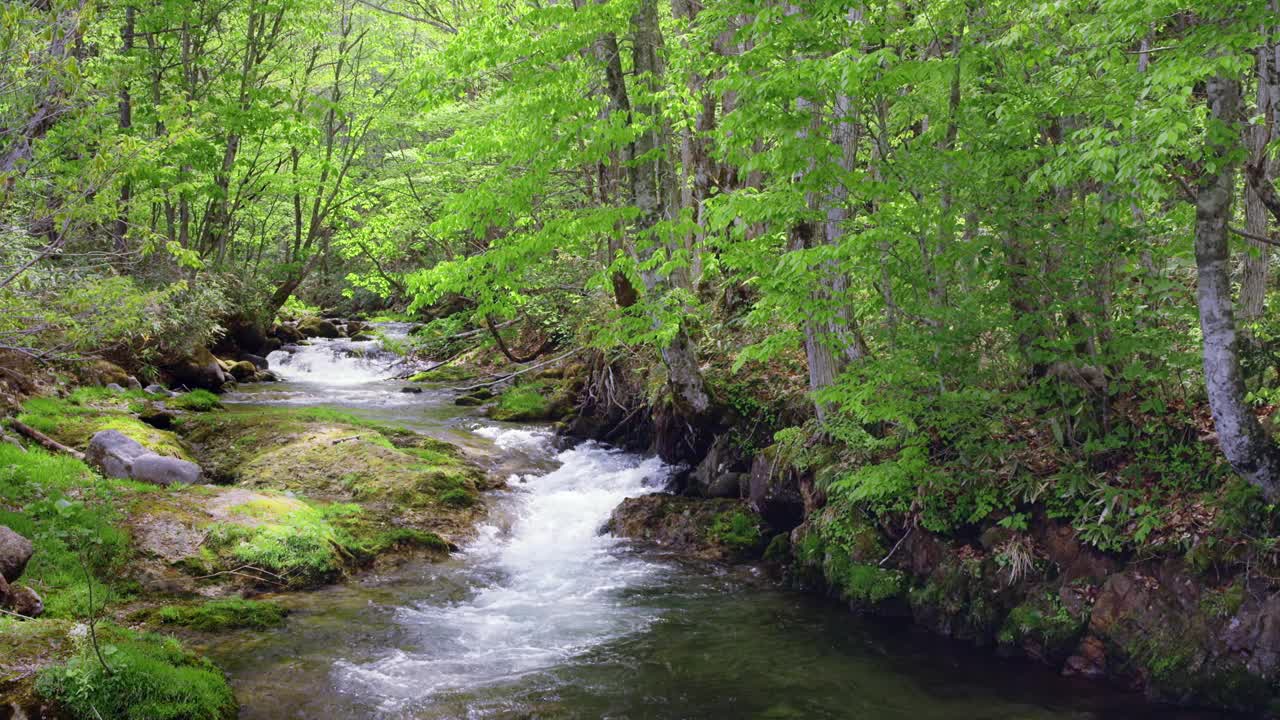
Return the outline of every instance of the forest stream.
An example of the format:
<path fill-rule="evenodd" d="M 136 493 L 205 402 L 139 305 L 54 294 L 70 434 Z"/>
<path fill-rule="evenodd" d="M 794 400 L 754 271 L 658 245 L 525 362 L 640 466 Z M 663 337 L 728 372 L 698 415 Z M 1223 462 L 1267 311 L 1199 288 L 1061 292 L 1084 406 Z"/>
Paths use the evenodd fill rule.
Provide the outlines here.
<path fill-rule="evenodd" d="M 676 562 L 598 532 L 614 507 L 626 497 L 661 491 L 671 469 L 658 460 L 587 442 L 566 450 L 548 428 L 494 423 L 453 405 L 451 390 L 402 393 L 394 357 L 379 351 L 376 342 L 317 340 L 292 355 L 276 352 L 271 359 L 285 383 L 250 385 L 227 400 L 243 405 L 328 406 L 408 427 L 466 447 L 495 473 L 508 477 L 509 489 L 491 494 L 488 520 L 466 546 L 444 563 L 413 562 L 342 585 L 278 598 L 293 611 L 281 629 L 220 634 L 203 649 L 231 674 L 243 718 L 709 718 L 1116 719 L 1156 718 L 1182 720 L 1229 717 L 1151 705 L 1139 696 L 1057 676 L 1045 668 L 929 636 L 905 623 L 856 617 L 820 598 L 775 589 L 758 571 Z"/>

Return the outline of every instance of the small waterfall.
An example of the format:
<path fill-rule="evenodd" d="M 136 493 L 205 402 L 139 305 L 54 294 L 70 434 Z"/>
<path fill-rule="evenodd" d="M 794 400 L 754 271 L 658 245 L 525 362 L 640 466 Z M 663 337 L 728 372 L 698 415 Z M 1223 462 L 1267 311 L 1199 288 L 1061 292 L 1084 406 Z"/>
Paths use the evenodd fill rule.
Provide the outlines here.
<path fill-rule="evenodd" d="M 356 386 L 392 379 L 404 371 L 399 356 L 383 348 L 381 340 L 356 341 L 344 338 L 332 339 L 315 338 L 304 345 L 293 346 L 290 350 L 278 350 L 269 354 L 268 359 L 271 369 L 284 380 L 315 385 L 338 386 Z M 403 323 L 386 323 L 375 326 L 388 338 L 397 339 L 407 337 L 410 325 Z"/>
<path fill-rule="evenodd" d="M 655 458 L 647 459 L 587 442 L 557 455 L 559 467 L 543 475 L 513 477 L 510 485 L 523 490 L 515 500 L 509 530 L 495 524 L 484 527 L 464 554 L 463 562 L 491 581 L 475 588 L 467 599 L 450 604 L 423 604 L 398 610 L 398 618 L 408 632 L 420 638 L 413 650 L 399 649 L 371 662 L 337 662 L 334 679 L 345 692 L 382 699 L 382 711 L 396 711 L 437 694 L 512 680 L 525 674 L 552 667 L 605 642 L 645 628 L 656 619 L 651 611 L 617 602 L 622 592 L 659 582 L 666 567 L 618 551 L 619 540 L 598 531 L 623 498 L 656 492 L 666 482 L 670 469 Z M 541 430 L 481 428 L 476 431 L 494 440 L 498 447 L 552 453 L 550 433 Z"/>

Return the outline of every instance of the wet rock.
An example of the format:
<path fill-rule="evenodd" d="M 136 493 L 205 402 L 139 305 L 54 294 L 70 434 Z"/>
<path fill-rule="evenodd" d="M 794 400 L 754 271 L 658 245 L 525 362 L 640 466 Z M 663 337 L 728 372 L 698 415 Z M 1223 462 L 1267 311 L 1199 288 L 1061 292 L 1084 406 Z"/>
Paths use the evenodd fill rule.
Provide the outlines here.
<path fill-rule="evenodd" d="M 170 364 L 164 368 L 175 384 L 182 385 L 194 389 L 198 388 L 214 391 L 221 391 L 226 383 L 234 379 L 223 368 L 216 357 L 206 348 L 200 347 L 188 356 Z"/>
<path fill-rule="evenodd" d="M 252 379 L 259 369 L 254 363 L 247 360 L 241 360 L 231 364 L 229 368 L 229 372 L 236 381 L 243 382 Z"/>
<path fill-rule="evenodd" d="M 332 321 L 321 318 L 312 317 L 305 319 L 298 324 L 297 330 L 305 337 L 318 337 L 331 339 L 340 337 L 341 333 L 337 327 Z"/>
<path fill-rule="evenodd" d="M 642 542 L 652 544 L 687 558 L 711 560 L 737 560 L 758 558 L 767 540 L 762 532 L 760 518 L 748 510 L 741 501 L 722 499 L 703 499 L 672 495 L 655 494 L 624 500 L 614 511 L 602 531 Z"/>
<path fill-rule="evenodd" d="M 34 547 L 29 540 L 6 526 L 0 526 L 0 577 L 9 582 L 14 582 L 21 576 L 34 552 Z"/>
<path fill-rule="evenodd" d="M 125 370 L 115 363 L 102 359 L 95 359 L 82 368 L 81 375 L 87 384 L 103 386 L 113 383 L 124 386 L 129 380 L 129 375 Z"/>
<path fill-rule="evenodd" d="M 1117 571 L 1119 567 L 1115 560 L 1086 546 L 1078 540 L 1076 533 L 1073 528 L 1051 520 L 1035 525 L 1034 536 L 1038 547 L 1043 549 L 1048 559 L 1056 565 L 1064 581 L 1069 583 L 1081 579 L 1090 579 L 1099 582 Z"/>
<path fill-rule="evenodd" d="M 422 388 L 414 386 L 405 386 L 399 389 L 401 393 L 418 394 L 423 392 Z"/>
<path fill-rule="evenodd" d="M 169 390 L 163 386 L 158 384 L 152 384 L 147 386 L 144 390 L 147 394 L 154 395 L 172 397 L 176 396 L 178 393 Z"/>
<path fill-rule="evenodd" d="M 161 430 L 169 430 L 174 426 L 177 418 L 177 414 L 162 405 L 155 403 L 147 403 L 138 416 L 139 420 L 151 426 Z"/>
<path fill-rule="evenodd" d="M 247 353 L 243 353 L 240 357 L 240 361 L 246 361 L 252 363 L 258 370 L 265 370 L 269 368 L 269 361 L 264 357 L 258 355 Z"/>
<path fill-rule="evenodd" d="M 91 439 L 86 454 L 86 462 L 97 468 L 107 477 L 120 478 L 129 478 L 133 461 L 149 452 L 141 444 L 116 430 L 106 430 L 96 433 Z"/>
<path fill-rule="evenodd" d="M 36 618 L 43 614 L 44 606 L 41 598 L 36 592 L 27 586 L 11 586 L 7 602 L 9 609 L 13 612 L 28 618 Z"/>
<path fill-rule="evenodd" d="M 483 405 L 486 400 L 477 396 L 474 393 L 469 395 L 460 395 L 454 399 L 454 404 L 458 406 L 473 407 Z"/>
<path fill-rule="evenodd" d="M 799 474 L 783 463 L 778 463 L 772 458 L 773 453 L 766 451 L 756 456 L 751 467 L 748 497 L 751 508 L 762 515 L 772 528 L 780 532 L 789 532 L 803 521 L 805 514 L 805 499 L 801 486 Z"/>
<path fill-rule="evenodd" d="M 184 460 L 158 455 L 149 451 L 136 441 L 115 430 L 106 430 L 93 435 L 85 459 L 109 477 L 129 478 L 142 482 L 164 486 L 175 484 L 189 485 L 202 483 L 202 471 L 198 465 Z"/>
<path fill-rule="evenodd" d="M 376 338 L 372 335 L 364 333 L 357 333 L 350 336 L 350 340 L 357 342 L 366 342 L 375 340 Z"/>
<path fill-rule="evenodd" d="M 280 349 L 284 344 L 280 338 L 276 337 L 270 337 L 265 340 L 261 349 L 262 353 L 269 355 L 270 353 Z"/>
<path fill-rule="evenodd" d="M 281 379 L 276 373 L 270 370 L 263 370 L 254 374 L 250 379 L 251 382 L 279 382 Z"/>
<path fill-rule="evenodd" d="M 114 393 L 122 393 L 126 392 L 126 388 L 119 384 L 115 383 L 109 383 L 104 387 L 108 390 Z"/>
<path fill-rule="evenodd" d="M 202 471 L 198 465 L 181 459 L 152 454 L 145 454 L 133 460 L 129 476 L 136 481 L 162 486 L 177 484 L 184 485 L 193 485 L 202 483 Z"/>
<path fill-rule="evenodd" d="M 296 325 L 289 323 L 281 323 L 272 328 L 272 335 L 286 345 L 296 343 L 304 339 L 305 336 Z"/>
<path fill-rule="evenodd" d="M 349 320 L 344 329 L 348 335 L 352 336 L 352 339 L 356 339 L 355 335 L 362 333 L 369 327 L 367 323 L 357 320 Z"/>
<path fill-rule="evenodd" d="M 690 476 L 688 490 L 690 494 L 712 498 L 737 498 L 741 496 L 744 483 L 742 473 L 735 470 L 735 465 L 742 462 L 739 454 L 732 448 L 728 434 L 719 437 L 714 441 L 707 455 L 698 465 Z M 788 531 L 792 528 L 783 528 L 782 531 Z"/>

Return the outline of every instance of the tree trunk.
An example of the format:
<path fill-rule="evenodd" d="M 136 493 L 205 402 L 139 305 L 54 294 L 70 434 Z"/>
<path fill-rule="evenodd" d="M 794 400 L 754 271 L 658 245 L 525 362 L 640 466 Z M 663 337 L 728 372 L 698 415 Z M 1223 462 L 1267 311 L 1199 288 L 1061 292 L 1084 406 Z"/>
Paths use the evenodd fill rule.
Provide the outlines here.
<path fill-rule="evenodd" d="M 1261 489 L 1269 500 L 1280 500 L 1280 450 L 1265 433 L 1260 423 L 1246 403 L 1229 275 L 1230 259 L 1227 224 L 1231 210 L 1236 166 L 1230 161 L 1234 148 L 1222 144 L 1210 126 L 1205 156 L 1216 160 L 1218 170 L 1202 178 L 1197 189 L 1195 249 L 1198 281 L 1197 299 L 1203 339 L 1203 360 L 1206 389 L 1221 449 L 1232 466 L 1243 478 Z M 1240 110 L 1240 83 L 1216 76 L 1207 83 L 1207 95 L 1213 122 L 1237 127 Z"/>
<path fill-rule="evenodd" d="M 657 0 L 642 0 L 633 21 L 633 64 L 640 82 L 647 83 L 644 104 L 637 103 L 636 110 L 651 119 L 645 130 L 637 139 L 632 157 L 640 158 L 632 163 L 630 176 L 633 200 L 640 213 L 634 229 L 643 248 L 636 253 L 642 267 L 652 258 L 662 241 L 659 231 L 660 224 L 673 219 L 674 200 L 671 196 L 675 188 L 673 170 L 667 153 L 669 132 L 652 97 L 658 89 L 663 71 L 660 56 L 662 40 L 659 24 Z M 678 409 L 688 417 L 695 418 L 705 415 L 712 405 L 691 342 L 681 326 L 660 350 L 661 358 L 668 371 L 668 381 Z M 649 295 L 658 295 L 666 290 L 667 282 L 655 268 L 644 268 L 641 274 Z"/>
<path fill-rule="evenodd" d="M 1275 113 L 1280 102 L 1280 77 L 1277 77 L 1276 54 L 1280 45 L 1272 44 L 1259 48 L 1257 69 L 1258 77 L 1257 112 L 1264 117 L 1265 122 L 1247 127 L 1249 155 L 1260 160 L 1265 171 L 1262 182 L 1272 182 L 1275 175 L 1275 163 L 1265 158 L 1266 145 L 1277 137 Z M 1244 256 L 1240 294 L 1240 317 L 1243 322 L 1248 323 L 1258 320 L 1264 313 L 1269 276 L 1270 248 L 1268 244 L 1248 239 L 1249 252 Z M 1246 229 L 1251 234 L 1269 238 L 1269 217 L 1264 202 L 1251 184 L 1246 183 L 1245 194 Z"/>

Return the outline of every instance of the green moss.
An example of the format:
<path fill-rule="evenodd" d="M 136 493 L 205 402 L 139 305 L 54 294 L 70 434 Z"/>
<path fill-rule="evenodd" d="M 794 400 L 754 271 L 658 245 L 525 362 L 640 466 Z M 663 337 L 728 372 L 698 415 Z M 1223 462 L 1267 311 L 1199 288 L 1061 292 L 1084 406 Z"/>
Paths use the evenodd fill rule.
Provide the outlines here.
<path fill-rule="evenodd" d="M 325 409 L 256 411 L 251 413 L 233 409 L 216 415 L 195 417 L 185 430 L 201 456 L 204 467 L 215 477 L 254 486 L 291 490 L 319 498 L 394 503 L 405 508 L 464 507 L 456 502 L 443 506 L 443 493 L 459 490 L 473 496 L 483 476 L 450 445 L 400 428 Z"/>
<path fill-rule="evenodd" d="M 766 562 L 778 564 L 785 564 L 791 560 L 791 544 L 788 533 L 779 533 L 772 538 L 765 550 L 763 558 Z"/>
<path fill-rule="evenodd" d="M 73 397 L 66 400 L 44 397 L 30 399 L 24 405 L 19 420 L 71 447 L 86 449 L 93 435 L 104 430 L 117 430 L 158 454 L 190 460 L 190 455 L 175 434 L 149 426 L 134 416 L 127 404 L 102 406 L 77 403 Z"/>
<path fill-rule="evenodd" d="M 1062 603 L 1058 593 L 1048 592 L 1040 596 L 1035 597 L 1013 608 L 1005 620 L 997 635 L 1000 644 L 1024 647 L 1054 662 L 1067 658 L 1075 648 L 1087 624 L 1087 618 L 1074 616 Z"/>
<path fill-rule="evenodd" d="M 475 504 L 477 500 L 475 494 L 466 490 L 460 488 L 446 491 L 439 496 L 439 501 L 446 505 L 456 507 L 469 507 Z"/>
<path fill-rule="evenodd" d="M 328 521 L 324 511 L 293 499 L 281 496 L 257 500 L 232 508 L 232 512 L 259 521 L 249 524 L 217 523 L 210 527 L 207 543 L 215 552 L 236 562 L 273 573 L 290 585 L 306 585 L 331 579 L 340 573 L 344 563 L 340 552 L 343 548 L 335 528 Z"/>
<path fill-rule="evenodd" d="M 489 416 L 496 420 L 516 422 L 527 421 L 537 421 L 553 419 L 553 402 L 544 395 L 546 388 L 541 384 L 525 384 L 510 388 L 499 397 L 498 403 L 491 411 Z"/>
<path fill-rule="evenodd" d="M 448 365 L 435 369 L 417 373 L 407 378 L 411 382 L 438 383 L 459 381 L 469 379 L 475 376 L 475 372 L 462 366 Z"/>
<path fill-rule="evenodd" d="M 104 718 L 123 720 L 228 720 L 236 715 L 236 702 L 224 675 L 211 663 L 188 652 L 174 639 L 152 634 L 143 634 L 104 625 L 99 631 L 99 648 L 109 668 L 104 668 L 93 649 L 85 641 L 67 663 L 45 669 L 39 676 L 36 687 L 41 695 L 55 701 L 73 720 L 97 720 Z"/>
<path fill-rule="evenodd" d="M 1225 588 L 1219 589 L 1209 589 L 1203 594 L 1200 604 L 1201 610 L 1211 618 L 1220 619 L 1226 619 L 1232 617 L 1239 611 L 1245 600 L 1244 580 L 1240 579 Z"/>
<path fill-rule="evenodd" d="M 855 563 L 850 565 L 841 580 L 840 589 L 847 600 L 868 604 L 876 604 L 902 595 L 905 585 L 904 575 L 900 571 L 887 569 L 874 565 Z"/>
<path fill-rule="evenodd" d="M 199 412 L 206 412 L 223 407 L 217 395 L 207 390 L 197 389 L 182 394 L 170 401 L 178 408 Z"/>
<path fill-rule="evenodd" d="M 764 543 L 758 518 L 744 512 L 736 510 L 719 514 L 712 522 L 708 530 L 709 539 L 736 551 L 743 552 L 759 549 Z"/>
<path fill-rule="evenodd" d="M 147 618 L 163 624 L 185 627 L 206 632 L 212 632 L 235 629 L 268 629 L 283 624 L 286 613 L 285 609 L 275 603 L 232 598 L 211 601 L 197 605 L 172 605 L 144 614 Z"/>
<path fill-rule="evenodd" d="M 100 478 L 86 464 L 65 455 L 54 455 L 35 449 L 25 452 L 11 445 L 0 442 L 0 523 L 31 540 L 37 549 L 21 580 L 40 594 L 45 603 L 47 617 L 82 617 L 89 609 L 88 598 L 92 589 L 95 608 L 110 596 L 120 597 L 126 589 L 114 581 L 130 554 L 128 533 L 121 528 L 119 508 L 131 496 L 156 490 L 132 482 Z"/>

